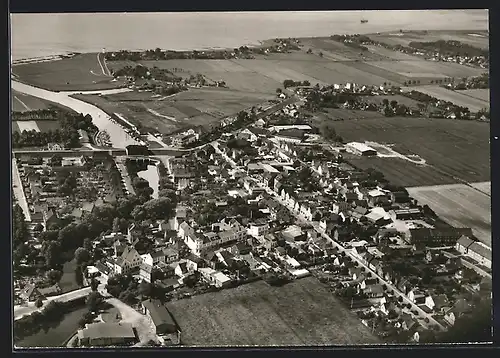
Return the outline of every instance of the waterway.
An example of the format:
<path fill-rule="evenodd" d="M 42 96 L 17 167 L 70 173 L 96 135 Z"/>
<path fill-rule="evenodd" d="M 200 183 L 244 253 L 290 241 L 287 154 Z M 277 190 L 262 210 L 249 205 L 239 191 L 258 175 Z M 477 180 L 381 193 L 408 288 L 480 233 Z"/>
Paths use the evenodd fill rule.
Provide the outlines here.
<path fill-rule="evenodd" d="M 157 197 L 158 199 L 159 180 L 159 176 L 157 168 L 155 165 L 148 165 L 148 166 L 147 170 L 141 171 L 137 173 L 138 176 L 148 181 L 149 185 L 153 190 L 153 192 L 152 197 L 156 199 Z"/>
<path fill-rule="evenodd" d="M 65 342 L 78 328 L 78 323 L 88 308 L 84 306 L 66 314 L 61 322 L 56 326 L 45 331 L 41 330 L 36 334 L 26 337 L 15 344 L 16 347 L 23 348 L 44 348 L 61 347 Z"/>
<path fill-rule="evenodd" d="M 11 25 L 11 37 L 12 59 L 16 60 L 20 59 L 63 54 L 70 52 L 97 52 L 105 48 L 111 52 L 123 49 L 136 50 L 157 48 L 177 50 L 184 50 L 214 48 L 231 48 L 258 43 L 263 40 L 279 37 L 301 37 L 324 36 L 342 33 L 368 33 L 404 30 L 488 30 L 488 10 L 475 10 L 413 10 L 328 11 L 244 12 L 207 12 L 203 13 L 189 12 L 165 13 L 101 13 L 85 14 L 81 13 L 37 14 L 12 14 L 10 19 Z M 360 19 L 367 19 L 367 23 L 361 24 Z"/>
<path fill-rule="evenodd" d="M 13 90 L 57 103 L 74 110 L 79 113 L 92 115 L 93 122 L 101 131 L 105 130 L 110 136 L 111 145 L 116 148 L 124 148 L 129 144 L 139 144 L 134 138 L 127 134 L 121 126 L 115 122 L 111 120 L 111 117 L 98 107 L 80 100 L 70 97 L 70 95 L 77 92 L 54 92 L 11 80 L 11 86 Z M 115 93 L 122 90 L 111 89 L 113 90 L 107 90 L 99 91 L 99 93 L 108 94 Z M 77 93 L 87 93 L 84 90 Z M 97 91 L 91 91 L 88 93 L 94 93 Z"/>

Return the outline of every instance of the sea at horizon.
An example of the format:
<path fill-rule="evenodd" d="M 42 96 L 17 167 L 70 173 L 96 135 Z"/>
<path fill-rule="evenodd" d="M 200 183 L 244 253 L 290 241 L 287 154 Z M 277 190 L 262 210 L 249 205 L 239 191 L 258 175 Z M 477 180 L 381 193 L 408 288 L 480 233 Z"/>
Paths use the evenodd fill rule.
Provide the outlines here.
<path fill-rule="evenodd" d="M 405 30 L 488 30 L 488 10 L 423 10 L 401 11 L 376 10 L 372 11 L 287 12 L 190 13 L 109 13 L 87 14 L 11 14 L 11 56 L 12 60 L 58 55 L 73 52 L 97 52 L 103 49 L 114 51 L 125 49 L 132 50 L 142 50 L 156 48 L 175 50 L 185 50 L 217 48 L 231 48 L 246 45 L 254 45 L 265 40 L 278 37 L 302 37 L 325 36 L 336 34 L 368 33 Z M 360 19 L 367 19 L 369 23 L 361 24 Z"/>

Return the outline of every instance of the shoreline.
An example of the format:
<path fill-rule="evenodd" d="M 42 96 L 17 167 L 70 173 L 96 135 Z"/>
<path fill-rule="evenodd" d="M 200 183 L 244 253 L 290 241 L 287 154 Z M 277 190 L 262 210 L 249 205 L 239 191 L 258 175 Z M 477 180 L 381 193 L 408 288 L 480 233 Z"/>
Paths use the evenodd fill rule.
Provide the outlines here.
<path fill-rule="evenodd" d="M 13 59 L 11 54 L 11 66 L 33 63 L 47 62 L 64 59 L 81 53 L 72 51 L 61 51 L 60 53 L 56 53 L 49 55 Z M 438 29 L 434 30 L 430 29 L 428 30 L 408 29 L 403 31 L 403 33 L 419 33 L 426 32 L 430 34 L 435 33 L 457 33 L 464 34 L 487 33 L 489 37 L 489 29 L 484 29 L 480 30 L 476 29 L 470 29 L 440 30 Z M 196 47 L 182 48 L 178 48 L 160 49 L 163 51 L 186 52 L 199 51 L 226 51 L 234 49 L 234 47 L 215 47 L 211 47 L 197 48 Z M 278 38 L 269 38 L 265 39 L 257 40 L 253 43 L 243 43 L 237 47 L 245 46 L 252 48 L 258 48 Z M 386 34 L 391 34 L 399 31 L 401 29 L 395 29 L 390 31 L 372 32 L 374 31 L 364 32 L 363 31 L 352 33 L 353 34 L 367 35 Z M 146 51 L 149 49 L 139 48 L 134 49 L 106 50 L 108 52 L 117 52 L 121 51 L 138 52 Z M 332 35 L 326 36 L 291 37 L 291 38 L 302 39 L 313 39 L 328 38 Z M 87 51 L 82 53 L 97 53 L 101 51 Z"/>

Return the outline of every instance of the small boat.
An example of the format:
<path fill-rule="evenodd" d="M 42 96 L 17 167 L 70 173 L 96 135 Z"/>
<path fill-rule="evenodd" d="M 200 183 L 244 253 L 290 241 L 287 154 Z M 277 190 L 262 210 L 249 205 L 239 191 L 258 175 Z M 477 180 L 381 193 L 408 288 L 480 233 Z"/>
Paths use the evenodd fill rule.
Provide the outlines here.
<path fill-rule="evenodd" d="M 361 23 L 366 23 L 369 21 L 365 19 L 363 19 L 362 18 Z"/>

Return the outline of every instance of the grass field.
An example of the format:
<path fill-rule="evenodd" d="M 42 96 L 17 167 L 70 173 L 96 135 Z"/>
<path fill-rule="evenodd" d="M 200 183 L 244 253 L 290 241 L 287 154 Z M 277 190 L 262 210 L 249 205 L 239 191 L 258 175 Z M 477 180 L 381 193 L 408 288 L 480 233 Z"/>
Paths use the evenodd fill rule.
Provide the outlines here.
<path fill-rule="evenodd" d="M 468 89 L 470 90 L 465 90 L 457 91 L 458 93 L 471 97 L 481 100 L 485 102 L 490 103 L 490 90 L 488 89 Z"/>
<path fill-rule="evenodd" d="M 12 108 L 11 106 L 12 111 L 21 112 L 30 111 L 34 110 L 47 109 L 51 106 L 61 106 L 57 104 L 37 97 L 32 96 L 13 90 L 11 92 L 12 104 Z"/>
<path fill-rule="evenodd" d="M 124 84 L 118 81 L 112 81 L 111 77 L 104 75 L 103 71 L 96 57 L 99 56 L 102 64 L 103 60 L 102 55 L 94 53 L 79 54 L 71 58 L 54 61 L 37 63 L 21 64 L 12 66 L 12 72 L 18 81 L 26 83 L 49 90 L 56 91 L 92 90 L 107 89 L 120 87 Z"/>
<path fill-rule="evenodd" d="M 380 343 L 379 339 L 371 334 L 370 330 L 362 324 L 358 318 L 344 306 L 315 278 L 309 277 L 292 282 L 282 287 L 272 287 L 264 282 L 260 281 L 215 293 L 210 293 L 183 300 L 168 303 L 167 306 L 182 330 L 182 343 L 189 346 L 229 346 L 242 345 L 246 346 L 325 345 L 368 344 Z"/>
<path fill-rule="evenodd" d="M 311 48 L 314 53 L 321 51 L 327 57 L 332 56 L 331 60 L 343 61 L 364 60 L 371 61 L 382 60 L 387 57 L 376 52 L 364 51 L 347 46 L 343 43 L 332 40 L 328 38 L 307 38 L 305 39 L 300 39 L 305 49 Z"/>
<path fill-rule="evenodd" d="M 66 262 L 63 267 L 63 274 L 61 279 L 59 283 L 59 285 L 63 293 L 69 292 L 78 289 L 79 287 L 76 282 L 75 276 L 76 262 L 74 259 L 73 260 Z"/>
<path fill-rule="evenodd" d="M 408 107 L 413 108 L 418 108 L 418 104 L 419 102 L 407 97 L 399 95 L 382 95 L 378 96 L 374 96 L 364 97 L 365 100 L 368 100 L 375 103 L 380 104 L 382 103 L 384 99 L 386 99 L 390 102 L 394 100 L 398 102 L 398 104 L 402 104 Z M 383 116 L 382 113 L 381 116 Z"/>
<path fill-rule="evenodd" d="M 478 76 L 485 72 L 484 70 L 450 62 L 444 62 L 428 61 L 420 59 L 420 60 L 381 61 L 373 61 L 369 62 L 370 65 L 384 70 L 394 72 L 406 77 L 429 77 L 433 78 L 454 77 L 458 79 L 465 77 Z"/>
<path fill-rule="evenodd" d="M 428 167 L 418 167 L 414 164 L 397 158 L 369 158 L 353 157 L 353 164 L 365 168 L 371 166 L 383 172 L 389 180 L 404 186 L 416 186 L 458 183 L 460 179 L 470 182 L 490 181 L 490 164 L 489 125 L 481 122 L 457 120 L 391 117 L 393 118 L 383 118 L 334 122 L 333 126 L 338 134 L 342 136 L 346 141 L 373 141 L 386 144 L 394 144 L 393 149 L 402 154 L 415 154 L 426 160 Z"/>
<path fill-rule="evenodd" d="M 471 186 L 481 191 L 489 196 L 491 196 L 491 182 L 487 181 L 489 182 L 483 182 L 471 183 Z"/>
<path fill-rule="evenodd" d="M 344 119 L 342 120 L 361 119 L 384 118 L 383 114 L 379 112 L 355 110 L 341 109 L 327 108 L 324 113 L 318 112 L 313 113 L 315 121 L 319 121 L 321 122 L 326 121 L 337 120 Z"/>
<path fill-rule="evenodd" d="M 23 131 L 29 131 L 34 130 L 38 132 L 46 132 L 50 130 L 54 130 L 59 129 L 60 125 L 58 121 L 49 121 L 12 121 L 12 131 L 22 132 Z"/>
<path fill-rule="evenodd" d="M 166 98 L 153 96 L 152 92 L 140 92 L 136 91 L 103 96 L 95 95 L 75 95 L 75 97 L 92 103 L 109 113 L 118 113 L 134 124 L 156 129 L 161 133 L 168 134 L 184 126 L 200 125 L 209 126 L 223 118 L 237 113 L 246 108 L 258 105 L 271 98 L 271 96 L 253 92 L 241 92 L 224 89 L 209 88 L 192 89 Z"/>
<path fill-rule="evenodd" d="M 401 45 L 406 46 L 413 41 L 422 41 L 427 42 L 441 40 L 450 40 L 459 41 L 480 48 L 488 49 L 489 45 L 489 39 L 488 34 L 484 31 L 429 31 L 425 34 L 418 32 L 408 32 L 402 33 L 390 32 L 370 35 L 368 36 L 374 40 L 392 45 L 400 44 Z"/>
<path fill-rule="evenodd" d="M 468 107 L 471 112 L 476 112 L 484 108 L 489 107 L 489 102 L 469 96 L 458 91 L 454 91 L 438 86 L 420 86 L 416 89 L 420 92 L 425 93 L 429 95 L 442 100 L 451 102 L 456 105 Z"/>
<path fill-rule="evenodd" d="M 444 185 L 429 187 L 423 187 L 409 188 L 408 190 L 411 196 L 416 199 L 421 205 L 426 204 L 430 206 L 439 216 L 451 225 L 457 227 L 471 227 L 475 236 L 482 242 L 491 247 L 491 197 L 475 189 L 463 184 L 457 184 L 455 185 Z"/>

